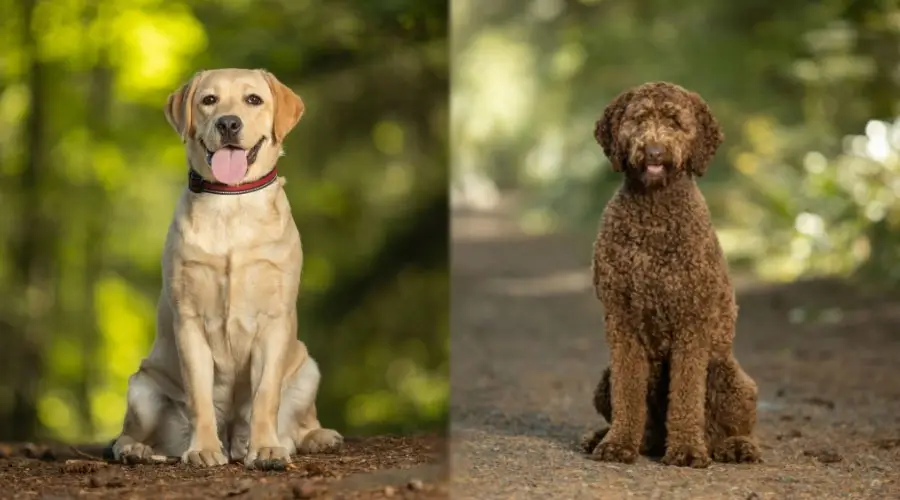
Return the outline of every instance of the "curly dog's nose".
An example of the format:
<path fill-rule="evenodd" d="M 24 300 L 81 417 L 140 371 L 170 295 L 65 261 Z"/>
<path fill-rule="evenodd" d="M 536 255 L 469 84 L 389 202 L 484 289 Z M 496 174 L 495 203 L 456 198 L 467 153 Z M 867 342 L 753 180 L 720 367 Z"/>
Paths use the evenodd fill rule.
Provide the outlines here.
<path fill-rule="evenodd" d="M 646 163 L 649 164 L 659 165 L 663 162 L 665 153 L 665 148 L 660 145 L 656 144 L 649 144 L 645 146 L 644 151 L 646 158 Z"/>

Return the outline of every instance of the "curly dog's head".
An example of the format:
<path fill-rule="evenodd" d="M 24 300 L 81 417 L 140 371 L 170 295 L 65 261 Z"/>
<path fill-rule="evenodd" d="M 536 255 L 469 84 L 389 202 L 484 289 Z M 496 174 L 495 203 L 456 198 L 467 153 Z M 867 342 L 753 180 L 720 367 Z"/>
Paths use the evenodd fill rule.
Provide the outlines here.
<path fill-rule="evenodd" d="M 648 187 L 662 187 L 683 174 L 702 176 L 724 137 L 719 125 L 705 101 L 697 94 L 672 83 L 656 82 L 641 85 L 619 95 L 607 106 L 601 119 L 596 123 L 595 137 L 609 159 L 614 170 L 620 172 Z"/>

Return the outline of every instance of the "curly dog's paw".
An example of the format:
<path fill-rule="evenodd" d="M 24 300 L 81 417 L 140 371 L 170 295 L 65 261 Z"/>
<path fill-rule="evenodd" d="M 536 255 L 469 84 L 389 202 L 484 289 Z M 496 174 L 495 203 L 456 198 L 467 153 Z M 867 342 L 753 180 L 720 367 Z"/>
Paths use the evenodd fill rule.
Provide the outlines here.
<path fill-rule="evenodd" d="M 624 445 L 614 441 L 609 440 L 600 442 L 593 450 L 591 459 L 604 462 L 614 462 L 630 464 L 636 461 L 638 450 L 634 447 Z"/>
<path fill-rule="evenodd" d="M 734 436 L 725 439 L 714 448 L 713 453 L 713 459 L 718 462 L 727 463 L 758 463 L 762 461 L 760 448 L 751 438 L 744 436 Z"/>
<path fill-rule="evenodd" d="M 701 447 L 685 445 L 670 446 L 661 461 L 663 464 L 682 467 L 705 468 L 709 466 L 711 462 L 709 454 L 705 448 Z"/>
<path fill-rule="evenodd" d="M 600 443 L 608 432 L 610 428 L 602 428 L 587 433 L 583 435 L 579 443 L 579 449 L 583 452 L 589 454 L 593 452 L 594 450 Z"/>

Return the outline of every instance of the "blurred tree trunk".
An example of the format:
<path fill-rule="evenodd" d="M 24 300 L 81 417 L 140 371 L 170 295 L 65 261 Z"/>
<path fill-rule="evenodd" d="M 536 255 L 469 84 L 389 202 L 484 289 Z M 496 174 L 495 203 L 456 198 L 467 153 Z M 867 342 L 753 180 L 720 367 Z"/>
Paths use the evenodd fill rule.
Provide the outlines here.
<path fill-rule="evenodd" d="M 83 245 L 82 280 L 82 289 L 74 323 L 78 325 L 78 330 L 81 337 L 81 375 L 75 384 L 76 402 L 83 434 L 93 436 L 96 430 L 91 403 L 91 390 L 100 383 L 97 358 L 101 343 L 95 304 L 95 289 L 103 269 L 107 217 L 109 206 L 109 197 L 100 181 L 95 179 L 83 188 L 81 197 L 89 202 L 82 205 L 79 222 L 84 231 L 79 244 Z M 89 71 L 89 81 L 86 98 L 88 104 L 85 122 L 89 135 L 90 153 L 111 140 L 112 132 L 110 124 L 114 73 L 110 65 L 108 51 L 105 45 L 98 49 L 97 62 Z M 100 1 L 85 11 L 83 28 L 85 32 L 89 31 L 92 24 L 100 21 Z M 92 160 L 95 155 L 89 154 L 88 158 Z"/>
<path fill-rule="evenodd" d="M 90 206 L 83 212 L 84 236 L 82 240 L 84 260 L 83 287 L 78 323 L 82 337 L 82 372 L 77 389 L 79 411 L 85 434 L 93 436 L 95 429 L 91 405 L 91 389 L 99 383 L 97 356 L 100 345 L 99 331 L 95 306 L 95 289 L 103 269 L 104 254 L 109 201 L 106 191 L 99 182 L 95 181 L 86 187 L 84 195 Z M 109 66 L 107 54 L 101 48 L 102 52 L 98 57 L 98 63 L 91 71 L 91 75 L 88 99 L 89 103 L 87 121 L 92 147 L 96 148 L 111 139 L 110 121 L 113 72 Z"/>
<path fill-rule="evenodd" d="M 446 190 L 442 190 L 438 195 L 428 200 L 425 205 L 412 212 L 412 217 L 403 223 L 393 226 L 383 244 L 362 270 L 340 275 L 326 293 L 318 297 L 312 309 L 316 311 L 317 319 L 325 325 L 333 325 L 339 323 L 345 315 L 363 303 L 369 297 L 388 286 L 404 269 L 415 267 L 426 268 L 439 266 L 449 260 L 449 199 Z"/>
<path fill-rule="evenodd" d="M 17 211 L 20 215 L 17 241 L 13 243 L 14 287 L 21 292 L 8 347 L 15 352 L 12 358 L 13 366 L 9 367 L 13 391 L 13 403 L 10 409 L 0 416 L 0 439 L 31 439 L 41 431 L 37 416 L 37 400 L 39 383 L 42 377 L 42 353 L 46 336 L 38 322 L 47 299 L 44 285 L 49 273 L 46 256 L 49 249 L 44 238 L 46 230 L 42 213 L 41 174 L 46 167 L 45 120 L 45 65 L 40 61 L 35 39 L 32 32 L 32 22 L 37 0 L 23 0 L 19 4 L 21 10 L 23 51 L 29 59 L 27 84 L 30 91 L 29 110 L 25 122 L 23 163 L 16 194 L 19 204 Z"/>

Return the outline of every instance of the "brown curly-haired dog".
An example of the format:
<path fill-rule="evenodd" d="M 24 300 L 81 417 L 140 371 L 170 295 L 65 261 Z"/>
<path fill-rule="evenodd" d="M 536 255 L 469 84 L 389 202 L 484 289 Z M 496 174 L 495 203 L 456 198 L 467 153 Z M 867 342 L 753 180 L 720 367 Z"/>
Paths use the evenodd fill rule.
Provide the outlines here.
<path fill-rule="evenodd" d="M 639 453 L 663 455 L 662 463 L 705 468 L 714 459 L 725 462 L 757 462 L 761 456 L 753 435 L 756 417 L 757 387 L 732 355 L 737 308 L 727 266 L 705 200 L 693 179 L 702 176 L 724 137 L 706 102 L 698 95 L 668 82 L 648 83 L 622 93 L 609 104 L 596 126 L 595 135 L 615 171 L 624 173 L 625 181 L 606 206 L 594 248 L 593 269 L 595 290 L 605 309 L 605 329 L 612 359 L 595 392 L 594 405 L 611 427 L 591 434 L 583 445 L 598 460 L 631 463 Z"/>

